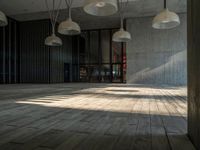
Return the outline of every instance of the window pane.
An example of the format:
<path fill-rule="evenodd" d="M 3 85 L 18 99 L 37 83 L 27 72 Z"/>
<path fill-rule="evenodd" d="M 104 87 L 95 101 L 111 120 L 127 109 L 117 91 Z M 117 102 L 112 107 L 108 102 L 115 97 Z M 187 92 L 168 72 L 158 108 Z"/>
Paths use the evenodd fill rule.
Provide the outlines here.
<path fill-rule="evenodd" d="M 112 62 L 115 63 L 121 63 L 122 61 L 122 43 L 116 42 L 112 42 Z M 113 35 L 115 31 L 116 31 L 118 30 L 113 30 Z"/>
<path fill-rule="evenodd" d="M 90 34 L 90 63 L 98 63 L 99 61 L 99 50 L 98 52 L 99 48 L 99 36 L 98 31 L 91 31 Z"/>
<path fill-rule="evenodd" d="M 81 64 L 85 64 L 89 62 L 89 55 L 88 40 L 88 36 L 87 32 L 83 32 L 80 37 L 79 40 L 79 48 L 80 62 Z"/>
<path fill-rule="evenodd" d="M 80 81 L 83 82 L 99 82 L 99 69 L 98 65 L 81 65 L 80 68 Z"/>
<path fill-rule="evenodd" d="M 111 73 L 110 69 L 111 71 L 111 67 L 108 63 L 107 65 L 103 65 L 101 66 L 100 75 L 100 79 L 102 83 L 109 83 L 111 79 Z"/>
<path fill-rule="evenodd" d="M 113 32 L 117 30 L 108 30 L 104 29 L 106 30 L 87 31 L 83 31 L 83 33 L 79 36 L 76 37 L 78 38 L 73 38 L 73 57 L 72 62 L 73 66 L 72 70 L 73 74 L 73 81 L 88 82 L 97 82 L 105 83 L 116 82 L 120 83 L 124 81 L 125 83 L 126 81 L 126 50 L 125 46 L 122 46 L 122 43 L 112 42 L 112 38 L 111 33 L 115 33 Z"/>
<path fill-rule="evenodd" d="M 80 81 L 83 82 L 88 82 L 88 67 L 86 66 L 80 66 Z"/>
<path fill-rule="evenodd" d="M 99 66 L 97 65 L 92 65 L 90 66 L 89 67 L 88 71 L 89 77 L 89 81 L 92 82 L 99 82 Z"/>
<path fill-rule="evenodd" d="M 102 30 L 101 33 L 101 42 L 102 56 L 102 63 L 110 63 L 110 31 L 108 30 Z"/>
<path fill-rule="evenodd" d="M 121 66 L 121 64 L 114 64 L 113 67 L 112 76 L 113 74 L 112 81 L 115 82 L 121 82 L 122 80 Z"/>
<path fill-rule="evenodd" d="M 126 44 L 123 44 L 123 82 L 126 82 L 126 77 L 127 67 L 127 63 L 126 50 Z"/>
<path fill-rule="evenodd" d="M 78 82 L 79 80 L 79 68 L 77 64 L 73 64 L 72 69 L 72 81 L 74 82 Z"/>

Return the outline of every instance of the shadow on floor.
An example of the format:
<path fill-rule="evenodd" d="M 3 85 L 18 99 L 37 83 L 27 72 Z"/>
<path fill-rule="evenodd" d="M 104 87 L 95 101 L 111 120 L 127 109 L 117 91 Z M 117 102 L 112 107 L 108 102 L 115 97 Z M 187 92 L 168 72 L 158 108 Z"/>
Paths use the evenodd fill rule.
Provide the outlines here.
<path fill-rule="evenodd" d="M 97 110 L 77 109 L 53 107 L 31 104 L 16 103 L 12 104 L 12 108 L 7 109 L 7 115 L 0 115 L 1 122 L 0 137 L 0 149 L 5 150 L 14 149 L 13 146 L 19 150 L 29 150 L 43 148 L 47 148 L 51 150 L 63 150 L 67 148 L 67 150 L 87 150 L 91 149 L 106 150 L 134 150 L 132 149 L 141 150 L 156 150 L 171 149 L 172 146 L 181 148 L 180 143 L 184 144 L 187 143 L 186 146 L 190 147 L 192 146 L 186 135 L 187 124 L 185 118 L 178 116 L 170 116 L 149 114 L 117 112 Z M 12 114 L 9 112 L 15 112 Z"/>

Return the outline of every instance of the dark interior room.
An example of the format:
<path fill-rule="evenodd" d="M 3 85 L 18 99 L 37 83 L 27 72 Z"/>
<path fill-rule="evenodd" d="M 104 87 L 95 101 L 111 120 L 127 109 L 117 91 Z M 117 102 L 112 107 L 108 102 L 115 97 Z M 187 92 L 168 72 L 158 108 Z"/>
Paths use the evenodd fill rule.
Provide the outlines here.
<path fill-rule="evenodd" d="M 0 137 L 0 150 L 200 150 L 200 56 L 200 0 L 195 0 L 0 0 Z"/>

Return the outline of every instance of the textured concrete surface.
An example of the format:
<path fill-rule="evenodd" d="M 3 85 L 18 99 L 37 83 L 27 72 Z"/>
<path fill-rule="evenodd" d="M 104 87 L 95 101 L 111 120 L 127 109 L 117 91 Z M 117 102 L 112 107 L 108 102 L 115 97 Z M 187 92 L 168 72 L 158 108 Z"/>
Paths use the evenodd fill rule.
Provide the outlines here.
<path fill-rule="evenodd" d="M 153 18 L 149 17 L 144 18 L 130 19 L 127 20 L 127 30 L 131 32 L 132 36 L 132 41 L 129 42 L 127 46 L 127 61 L 128 65 L 127 76 L 127 82 L 130 83 L 155 84 L 164 84 L 183 85 L 187 85 L 187 47 L 186 18 L 186 14 L 180 14 L 181 21 L 181 25 L 176 28 L 168 30 L 156 30 L 151 27 L 152 21 Z"/>
<path fill-rule="evenodd" d="M 0 3 L 0 10 L 4 11 L 8 16 L 13 18 L 19 21 L 36 20 L 41 19 L 45 19 L 49 18 L 45 4 L 45 0 L 39 0 L 35 1 L 31 0 L 1 0 Z M 85 0 L 74 0 L 74 4 L 73 7 L 77 7 L 72 10 L 72 16 L 75 21 L 79 23 L 82 29 L 91 29 L 119 27 L 119 14 L 103 17 L 98 17 L 89 15 L 84 12 L 82 7 L 83 5 L 83 1 Z M 163 0 L 128 0 L 134 2 L 129 2 L 128 6 L 126 9 L 125 14 L 126 18 L 132 17 L 136 17 L 153 16 L 155 15 L 163 9 Z M 167 5 L 170 10 L 181 13 L 186 12 L 187 8 L 187 0 L 167 0 Z M 67 16 L 66 5 L 64 1 L 64 0 L 62 2 L 61 8 L 62 10 L 58 19 L 60 21 L 64 20 Z M 47 1 L 50 3 L 52 0 Z"/>
<path fill-rule="evenodd" d="M 200 53 L 200 43 L 199 45 L 200 39 L 200 1 L 198 0 L 192 0 L 188 1 L 188 52 L 188 131 L 190 138 L 195 145 L 197 150 L 200 150 L 200 99 L 200 79 L 199 81 L 200 73 L 200 57 L 199 59 Z"/>

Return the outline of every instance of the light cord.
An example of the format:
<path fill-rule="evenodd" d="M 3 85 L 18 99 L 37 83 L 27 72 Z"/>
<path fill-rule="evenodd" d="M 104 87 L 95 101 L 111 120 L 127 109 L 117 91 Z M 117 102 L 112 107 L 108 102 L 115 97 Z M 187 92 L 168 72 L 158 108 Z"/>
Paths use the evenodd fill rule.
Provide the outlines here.
<path fill-rule="evenodd" d="M 60 8 L 62 0 L 60 0 L 60 1 L 57 8 L 55 8 L 55 0 L 53 0 L 53 6 L 52 11 L 50 8 L 48 4 L 47 0 L 45 0 L 46 6 L 47 7 L 50 18 L 51 23 L 52 27 L 52 31 L 54 35 L 55 33 L 55 28 L 58 17 L 60 12 Z"/>
<path fill-rule="evenodd" d="M 120 20 L 121 28 L 124 28 L 123 22 L 124 20 L 124 13 L 126 8 L 127 8 L 129 0 L 118 0 L 118 7 L 120 16 Z"/>
<path fill-rule="evenodd" d="M 68 16 L 69 18 L 67 19 L 71 19 L 71 10 L 73 2 L 73 0 L 65 0 L 68 10 Z"/>
<path fill-rule="evenodd" d="M 167 8 L 167 4 L 166 0 L 164 0 L 164 8 L 166 9 Z"/>

